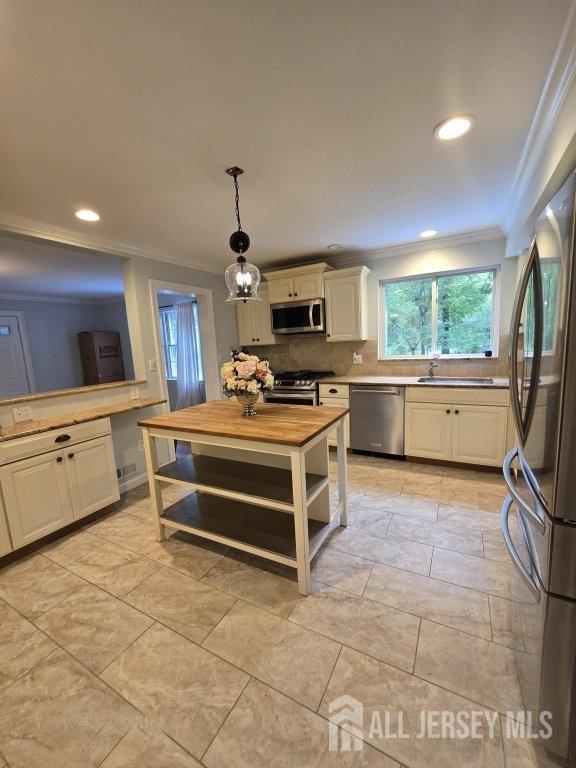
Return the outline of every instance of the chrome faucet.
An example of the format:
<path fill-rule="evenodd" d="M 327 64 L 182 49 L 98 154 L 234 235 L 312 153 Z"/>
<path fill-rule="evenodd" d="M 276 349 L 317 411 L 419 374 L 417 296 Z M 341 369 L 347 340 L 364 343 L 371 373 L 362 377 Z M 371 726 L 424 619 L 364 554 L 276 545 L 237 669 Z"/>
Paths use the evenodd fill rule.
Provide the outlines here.
<path fill-rule="evenodd" d="M 438 366 L 438 362 L 436 358 L 433 358 L 430 362 L 429 369 L 428 373 L 429 377 L 433 378 L 435 374 L 435 370 Z"/>

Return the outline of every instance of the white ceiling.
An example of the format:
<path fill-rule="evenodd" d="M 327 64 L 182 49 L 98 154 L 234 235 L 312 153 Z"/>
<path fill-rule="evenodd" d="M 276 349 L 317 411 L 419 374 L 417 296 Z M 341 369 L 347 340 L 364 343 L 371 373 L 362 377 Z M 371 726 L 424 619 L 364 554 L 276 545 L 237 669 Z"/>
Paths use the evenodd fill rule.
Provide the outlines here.
<path fill-rule="evenodd" d="M 443 235 L 495 226 L 502 220 L 513 176 L 571 0 L 172 0 L 3 0 L 0 6 L 0 178 L 0 207 L 5 215 L 130 246 L 166 251 L 178 258 L 222 267 L 232 259 L 226 240 L 235 227 L 232 183 L 223 170 L 234 163 L 247 169 L 241 180 L 242 223 L 252 238 L 251 259 L 260 264 L 325 253 L 328 243 L 343 243 L 347 252 L 415 240 L 422 229 L 435 228 Z M 477 119 L 475 131 L 457 142 L 443 144 L 432 139 L 433 126 L 453 113 L 472 113 Z M 103 216 L 98 224 L 79 223 L 72 214 L 79 207 L 92 207 Z"/>
<path fill-rule="evenodd" d="M 63 248 L 29 240 L 0 236 L 0 300 L 8 295 L 56 297 L 66 299 L 93 299 L 98 300 L 116 298 L 124 295 L 121 261 L 117 258 L 96 254 L 76 252 L 68 248 Z"/>

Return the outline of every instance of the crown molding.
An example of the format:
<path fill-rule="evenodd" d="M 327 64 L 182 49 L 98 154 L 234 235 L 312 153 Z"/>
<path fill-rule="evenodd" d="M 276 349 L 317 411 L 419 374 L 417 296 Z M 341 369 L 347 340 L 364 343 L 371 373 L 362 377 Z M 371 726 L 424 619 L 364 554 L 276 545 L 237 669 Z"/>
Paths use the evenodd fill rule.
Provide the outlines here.
<path fill-rule="evenodd" d="M 0 292 L 0 301 L 4 300 L 13 301 L 29 301 L 46 302 L 71 304 L 94 305 L 98 306 L 103 305 L 108 305 L 123 302 L 124 298 L 119 296 L 117 297 L 92 298 L 86 297 L 70 297 L 53 295 L 33 294 L 26 294 L 15 292 Z"/>
<path fill-rule="evenodd" d="M 517 219 L 536 176 L 539 163 L 576 75 L 576 0 L 573 0 L 551 64 L 546 77 L 510 190 L 502 223 L 503 229 L 508 234 L 517 223 Z"/>
<path fill-rule="evenodd" d="M 123 258 L 142 258 L 169 263 L 184 267 L 220 274 L 223 270 L 215 265 L 196 258 L 186 259 L 180 255 L 167 251 L 128 244 L 110 240 L 78 234 L 74 231 L 34 222 L 30 220 L 16 216 L 5 211 L 0 211 L 0 232 L 14 234 L 86 250 L 106 253 Z"/>

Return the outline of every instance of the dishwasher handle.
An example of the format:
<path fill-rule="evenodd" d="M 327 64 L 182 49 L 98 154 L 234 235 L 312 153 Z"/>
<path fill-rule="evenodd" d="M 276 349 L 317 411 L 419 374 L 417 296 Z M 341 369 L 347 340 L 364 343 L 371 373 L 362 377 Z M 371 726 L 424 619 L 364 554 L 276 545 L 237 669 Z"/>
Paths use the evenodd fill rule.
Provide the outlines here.
<path fill-rule="evenodd" d="M 352 393 L 367 394 L 380 394 L 397 395 L 401 395 L 403 390 L 402 388 L 393 387 L 383 388 L 378 389 L 370 387 L 359 389 L 351 389 Z"/>

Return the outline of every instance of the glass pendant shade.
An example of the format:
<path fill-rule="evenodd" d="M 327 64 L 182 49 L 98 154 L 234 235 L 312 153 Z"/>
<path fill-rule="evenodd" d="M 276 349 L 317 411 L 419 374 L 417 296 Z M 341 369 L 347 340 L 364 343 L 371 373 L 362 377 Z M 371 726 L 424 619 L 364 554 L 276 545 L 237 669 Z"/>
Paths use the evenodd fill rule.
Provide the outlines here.
<path fill-rule="evenodd" d="M 260 272 L 256 266 L 245 261 L 240 260 L 227 267 L 225 274 L 225 280 L 229 290 L 228 302 L 237 301 L 260 301 L 261 297 L 258 294 L 258 288 L 260 281 Z"/>

